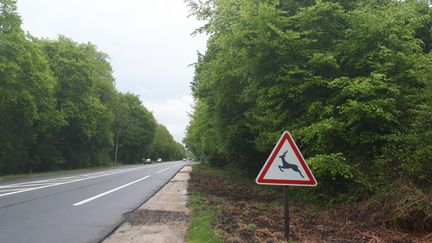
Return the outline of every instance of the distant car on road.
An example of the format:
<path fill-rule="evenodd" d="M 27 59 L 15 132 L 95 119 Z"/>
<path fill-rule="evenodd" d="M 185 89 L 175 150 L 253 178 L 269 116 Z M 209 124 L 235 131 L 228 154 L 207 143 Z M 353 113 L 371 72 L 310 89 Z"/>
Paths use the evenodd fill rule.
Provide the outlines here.
<path fill-rule="evenodd" d="M 183 158 L 183 161 L 186 161 L 186 158 Z"/>
<path fill-rule="evenodd" d="M 146 160 L 143 159 L 144 164 L 151 164 L 152 163 L 151 159 L 144 159 Z"/>
<path fill-rule="evenodd" d="M 156 162 L 162 162 L 162 159 L 160 158 L 156 160 L 158 161 Z"/>

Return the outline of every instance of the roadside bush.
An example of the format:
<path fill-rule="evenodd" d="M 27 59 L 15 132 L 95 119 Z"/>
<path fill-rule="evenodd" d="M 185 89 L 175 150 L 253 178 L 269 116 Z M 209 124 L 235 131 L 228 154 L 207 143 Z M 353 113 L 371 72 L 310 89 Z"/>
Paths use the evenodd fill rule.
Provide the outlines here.
<path fill-rule="evenodd" d="M 334 153 L 336 154 L 324 155 L 318 155 L 308 160 L 310 165 L 313 169 L 315 175 L 321 179 L 320 181 L 327 181 L 329 180 L 334 181 L 343 179 L 348 180 L 354 180 L 354 169 L 352 165 L 347 164 L 346 159 L 342 153 Z"/>
<path fill-rule="evenodd" d="M 355 165 L 350 164 L 342 153 L 335 153 L 326 155 L 322 154 L 308 159 L 308 163 L 313 171 L 314 175 L 318 182 L 317 191 L 312 193 L 314 197 L 316 197 L 314 201 L 320 200 L 322 204 L 331 203 L 348 200 L 349 201 L 356 201 L 362 198 L 366 195 L 370 195 L 372 191 L 371 185 L 365 181 L 364 177 Z"/>
<path fill-rule="evenodd" d="M 432 194 L 427 194 L 406 179 L 401 179 L 388 194 L 390 196 L 395 198 L 389 202 L 394 202 L 393 210 L 393 214 L 389 221 L 390 224 L 405 230 L 421 232 L 432 232 Z"/>
<path fill-rule="evenodd" d="M 348 218 L 364 221 L 368 226 L 374 227 L 382 225 L 388 225 L 400 229 L 413 232 L 425 233 L 426 232 L 432 232 L 432 193 L 427 193 L 417 187 L 409 180 L 405 178 L 401 178 L 392 185 L 388 185 L 384 187 L 375 195 L 364 201 L 360 202 L 356 208 Z"/>

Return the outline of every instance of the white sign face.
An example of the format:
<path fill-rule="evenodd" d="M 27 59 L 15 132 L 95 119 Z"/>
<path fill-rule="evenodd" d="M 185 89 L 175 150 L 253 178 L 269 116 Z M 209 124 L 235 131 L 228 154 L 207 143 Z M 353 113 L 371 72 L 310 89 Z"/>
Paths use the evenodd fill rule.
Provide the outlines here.
<path fill-rule="evenodd" d="M 255 182 L 259 184 L 276 185 L 307 186 L 316 186 L 317 183 L 313 175 L 296 145 L 291 136 L 288 132 L 284 132 L 272 152 L 258 175 Z"/>

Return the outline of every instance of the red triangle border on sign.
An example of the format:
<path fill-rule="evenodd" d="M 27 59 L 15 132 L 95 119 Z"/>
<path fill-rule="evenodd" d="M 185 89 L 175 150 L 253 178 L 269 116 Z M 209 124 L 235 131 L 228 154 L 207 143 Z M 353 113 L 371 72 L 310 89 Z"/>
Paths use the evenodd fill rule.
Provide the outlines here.
<path fill-rule="evenodd" d="M 279 185 L 284 185 L 289 186 L 287 185 L 298 186 L 316 186 L 317 182 L 311 171 L 305 161 L 297 146 L 291 136 L 289 132 L 285 131 L 282 135 L 263 167 L 258 175 L 256 179 L 256 184 Z M 309 179 L 310 180 L 296 180 L 274 179 L 264 179 L 267 172 L 275 160 L 275 158 L 278 154 L 285 141 L 289 141 L 288 142 L 298 160 L 303 168 Z"/>

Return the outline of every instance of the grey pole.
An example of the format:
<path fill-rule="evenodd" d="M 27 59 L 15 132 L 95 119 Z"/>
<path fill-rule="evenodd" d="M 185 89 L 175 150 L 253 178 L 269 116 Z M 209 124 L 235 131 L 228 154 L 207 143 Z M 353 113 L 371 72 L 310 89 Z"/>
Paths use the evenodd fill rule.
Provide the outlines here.
<path fill-rule="evenodd" d="M 284 195 L 283 199 L 284 203 L 284 217 L 285 233 L 285 237 L 287 242 L 289 242 L 290 231 L 289 228 L 289 220 L 290 220 L 289 216 L 289 212 L 288 195 L 288 186 L 284 186 Z"/>

